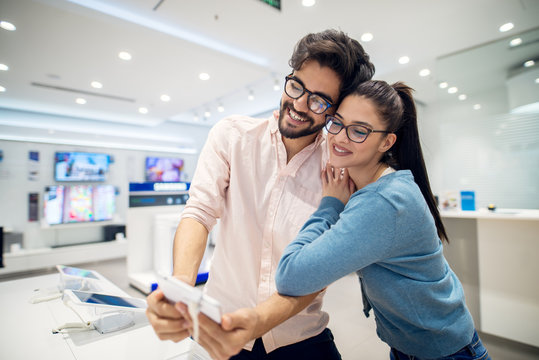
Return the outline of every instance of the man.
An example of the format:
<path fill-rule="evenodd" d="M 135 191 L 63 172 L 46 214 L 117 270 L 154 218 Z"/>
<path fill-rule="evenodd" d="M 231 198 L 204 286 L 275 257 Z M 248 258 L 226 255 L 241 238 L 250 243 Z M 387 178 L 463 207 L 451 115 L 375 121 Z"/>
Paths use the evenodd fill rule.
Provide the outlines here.
<path fill-rule="evenodd" d="M 321 311 L 323 293 L 297 298 L 280 296 L 276 291 L 274 280 L 275 271 L 283 250 L 295 237 L 303 224 L 321 201 L 321 183 L 319 175 L 327 157 L 322 129 L 325 124 L 325 114 L 333 114 L 340 100 L 359 82 L 371 79 L 375 69 L 360 44 L 340 31 L 328 30 L 322 32 L 308 35 L 299 41 L 289 62 L 293 70 L 287 77 L 278 115 L 265 120 L 234 116 L 222 120 L 213 127 L 201 153 L 191 185 L 189 199 L 176 232 L 174 246 L 174 276 L 194 285 L 204 251 L 208 233 L 220 218 L 220 226 L 209 278 L 205 291 L 222 304 L 225 313 L 220 326 L 200 314 L 200 343 L 214 358 L 225 359 L 241 351 L 234 359 L 341 359 L 328 328 L 328 315 Z M 148 296 L 148 317 L 159 338 L 180 341 L 189 335 L 189 322 L 185 307 L 178 303 L 175 307 L 164 301 L 162 292 L 158 290 Z"/>

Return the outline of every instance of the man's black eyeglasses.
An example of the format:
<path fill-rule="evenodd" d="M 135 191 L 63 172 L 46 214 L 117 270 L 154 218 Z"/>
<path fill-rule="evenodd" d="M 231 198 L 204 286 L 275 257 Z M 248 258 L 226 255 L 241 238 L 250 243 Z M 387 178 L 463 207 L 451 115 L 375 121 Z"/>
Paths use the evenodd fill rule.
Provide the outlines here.
<path fill-rule="evenodd" d="M 317 114 L 321 114 L 329 108 L 333 106 L 333 104 L 321 96 L 313 93 L 305 88 L 305 86 L 291 75 L 287 75 L 285 79 L 285 93 L 290 97 L 294 99 L 300 98 L 304 93 L 308 93 L 307 104 L 309 108 L 313 113 Z"/>

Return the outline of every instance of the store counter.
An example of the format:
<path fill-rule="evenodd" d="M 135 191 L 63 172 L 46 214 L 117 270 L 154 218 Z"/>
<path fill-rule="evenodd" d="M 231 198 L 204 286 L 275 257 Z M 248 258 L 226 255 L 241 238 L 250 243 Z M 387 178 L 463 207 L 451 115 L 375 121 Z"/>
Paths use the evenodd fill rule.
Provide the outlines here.
<path fill-rule="evenodd" d="M 463 283 L 468 304 L 476 322 L 476 326 L 480 331 L 534 346 L 539 347 L 539 263 L 539 210 L 502 209 L 491 212 L 485 209 L 478 211 L 442 211 L 441 215 L 451 243 L 444 250 L 447 259 Z"/>
<path fill-rule="evenodd" d="M 35 294 L 34 290 L 52 288 L 59 283 L 59 274 L 52 274 L 0 283 L 0 318 L 2 322 L 0 326 L 0 359 L 21 360 L 31 359 L 54 360 L 72 359 L 79 360 L 89 360 L 176 359 L 187 359 L 187 354 L 193 342 L 189 339 L 177 343 L 159 340 L 143 313 L 136 314 L 134 327 L 102 335 L 95 330 L 62 334 L 53 334 L 52 329 L 67 322 L 77 322 L 81 321 L 71 309 L 64 305 L 60 298 L 35 304 L 29 303 L 29 299 Z"/>

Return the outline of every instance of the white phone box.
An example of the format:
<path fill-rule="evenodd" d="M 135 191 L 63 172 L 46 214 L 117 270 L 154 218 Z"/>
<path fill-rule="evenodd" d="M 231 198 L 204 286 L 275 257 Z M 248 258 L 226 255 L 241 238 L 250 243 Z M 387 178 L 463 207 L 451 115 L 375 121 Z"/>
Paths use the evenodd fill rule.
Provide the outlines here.
<path fill-rule="evenodd" d="M 199 310 L 207 316 L 217 323 L 221 323 L 222 309 L 220 303 L 213 298 L 203 293 L 201 289 L 192 286 L 173 277 L 163 277 L 158 283 L 159 287 L 163 292 L 167 300 L 171 303 L 181 302 L 187 305 L 193 302 L 199 304 Z"/>

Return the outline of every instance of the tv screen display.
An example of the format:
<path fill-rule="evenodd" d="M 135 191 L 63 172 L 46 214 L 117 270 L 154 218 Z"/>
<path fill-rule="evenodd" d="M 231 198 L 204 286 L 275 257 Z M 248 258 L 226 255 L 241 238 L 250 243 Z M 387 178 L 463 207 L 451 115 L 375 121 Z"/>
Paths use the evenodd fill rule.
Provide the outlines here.
<path fill-rule="evenodd" d="M 115 210 L 115 187 L 111 185 L 98 185 L 94 187 L 93 196 L 94 221 L 99 221 L 112 220 Z"/>
<path fill-rule="evenodd" d="M 64 217 L 63 222 L 65 223 L 93 221 L 94 217 L 93 216 L 92 197 L 93 187 L 89 185 L 76 185 L 74 186 L 69 186 L 65 187 L 64 198 Z"/>
<path fill-rule="evenodd" d="M 116 191 L 114 185 L 57 185 L 46 187 L 44 197 L 44 219 L 47 224 L 52 225 L 62 224 L 112 220 L 115 212 L 115 201 Z"/>
<path fill-rule="evenodd" d="M 146 181 L 151 182 L 175 182 L 182 181 L 182 174 L 184 163 L 183 159 L 179 158 L 151 157 L 147 157 L 146 160 L 145 173 L 145 177 Z"/>
<path fill-rule="evenodd" d="M 50 186 L 45 189 L 44 202 L 44 218 L 47 224 L 53 225 L 57 224 L 61 224 L 63 221 L 64 192 L 64 186 Z"/>
<path fill-rule="evenodd" d="M 109 155 L 97 153 L 73 152 L 55 152 L 55 181 L 105 181 L 110 161 L 109 160 Z"/>

